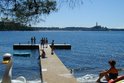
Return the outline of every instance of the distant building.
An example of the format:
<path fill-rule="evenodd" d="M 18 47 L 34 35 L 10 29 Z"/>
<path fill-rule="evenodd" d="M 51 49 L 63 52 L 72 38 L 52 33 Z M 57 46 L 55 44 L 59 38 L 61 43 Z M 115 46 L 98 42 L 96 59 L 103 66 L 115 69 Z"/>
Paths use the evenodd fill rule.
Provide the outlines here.
<path fill-rule="evenodd" d="M 109 29 L 106 27 L 102 27 L 100 24 L 99 26 L 97 22 L 96 21 L 96 25 L 90 28 L 94 31 L 107 31 Z"/>
<path fill-rule="evenodd" d="M 98 23 L 96 21 L 96 26 L 98 26 Z"/>

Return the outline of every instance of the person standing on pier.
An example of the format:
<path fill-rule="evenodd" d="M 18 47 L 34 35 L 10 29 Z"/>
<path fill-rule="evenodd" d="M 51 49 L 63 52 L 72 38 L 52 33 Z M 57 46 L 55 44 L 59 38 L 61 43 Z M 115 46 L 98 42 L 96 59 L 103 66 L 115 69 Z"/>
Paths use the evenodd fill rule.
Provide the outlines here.
<path fill-rule="evenodd" d="M 43 38 L 39 41 L 41 41 L 41 47 L 42 45 L 44 49 L 44 38 Z"/>
<path fill-rule="evenodd" d="M 34 35 L 33 39 L 33 43 L 36 44 L 36 39 Z"/>
<path fill-rule="evenodd" d="M 33 44 L 33 37 L 31 37 L 31 44 Z"/>
<path fill-rule="evenodd" d="M 46 49 L 48 46 L 48 40 L 49 39 L 45 38 Z"/>
<path fill-rule="evenodd" d="M 51 47 L 51 53 L 53 56 L 54 52 L 54 40 L 52 40 Z"/>

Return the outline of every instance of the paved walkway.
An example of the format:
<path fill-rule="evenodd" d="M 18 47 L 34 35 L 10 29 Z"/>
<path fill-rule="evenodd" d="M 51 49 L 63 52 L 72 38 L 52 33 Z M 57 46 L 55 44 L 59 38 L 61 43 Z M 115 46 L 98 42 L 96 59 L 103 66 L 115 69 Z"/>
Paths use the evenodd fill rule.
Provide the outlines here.
<path fill-rule="evenodd" d="M 44 48 L 46 55 L 47 58 L 41 59 L 42 73 L 42 75 L 43 83 L 77 83 L 76 79 L 74 78 L 72 74 L 70 74 L 69 70 L 68 70 L 57 56 L 54 52 L 54 55 L 51 55 L 51 49 L 49 45 L 48 48 Z M 42 53 L 41 49 L 42 50 L 41 46 L 38 47 L 40 47 L 39 51 L 40 49 L 40 55 Z"/>

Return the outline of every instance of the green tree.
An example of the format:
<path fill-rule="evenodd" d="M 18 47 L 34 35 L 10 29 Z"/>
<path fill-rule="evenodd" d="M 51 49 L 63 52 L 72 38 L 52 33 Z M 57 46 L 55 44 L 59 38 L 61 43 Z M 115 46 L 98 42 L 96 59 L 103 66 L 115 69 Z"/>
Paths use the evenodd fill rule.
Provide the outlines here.
<path fill-rule="evenodd" d="M 19 22 L 25 25 L 30 24 L 36 22 L 36 23 L 40 21 L 41 20 L 43 19 L 41 18 L 39 18 L 43 15 L 47 15 L 54 11 L 57 11 L 58 8 L 56 8 L 60 5 L 64 5 L 66 4 L 73 8 L 76 4 L 82 4 L 82 0 L 0 0 L 0 14 L 1 18 L 2 18 L 1 21 L 3 21 L 2 19 L 4 18 L 6 18 L 3 20 L 5 21 L 5 19 L 10 19 L 9 20 L 9 21 L 18 22 Z"/>
<path fill-rule="evenodd" d="M 10 21 L 18 22 L 22 22 L 20 23 L 26 24 L 31 22 L 33 22 L 31 21 L 36 22 L 40 20 L 38 19 L 40 15 L 50 14 L 49 13 L 56 10 L 56 1 L 44 0 L 0 0 L 0 12 L 1 12 L 0 14 L 2 18 L 10 19 L 12 20 Z M 0 20 L 4 21 L 2 19 Z"/>

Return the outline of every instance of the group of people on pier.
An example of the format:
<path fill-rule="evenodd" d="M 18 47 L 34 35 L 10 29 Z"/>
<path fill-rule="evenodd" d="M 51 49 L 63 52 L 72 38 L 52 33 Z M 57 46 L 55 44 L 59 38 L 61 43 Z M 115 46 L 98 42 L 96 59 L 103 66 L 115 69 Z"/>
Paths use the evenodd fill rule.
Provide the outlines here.
<path fill-rule="evenodd" d="M 41 47 L 42 45 L 44 49 L 45 45 L 47 49 L 48 45 L 48 39 L 46 38 L 42 38 L 40 41 Z"/>
<path fill-rule="evenodd" d="M 34 35 L 32 38 L 31 36 L 31 44 L 36 44 L 36 39 Z"/>
<path fill-rule="evenodd" d="M 42 48 L 42 52 L 41 56 L 42 58 L 46 58 L 46 54 L 44 50 L 44 48 L 47 48 L 48 46 L 48 38 L 41 38 L 40 43 L 43 49 Z M 54 40 L 52 40 L 51 47 L 51 55 L 55 54 L 54 53 Z"/>
<path fill-rule="evenodd" d="M 42 39 L 41 37 L 40 43 L 43 49 L 42 48 L 42 52 L 41 57 L 44 58 L 45 58 L 46 54 L 44 50 L 44 48 L 47 48 L 48 46 L 48 38 L 44 37 Z M 55 54 L 54 53 L 54 40 L 52 40 L 51 45 L 51 55 Z M 36 39 L 34 35 L 32 38 L 31 36 L 31 44 L 36 44 Z M 29 42 L 28 41 L 28 43 L 29 43 Z"/>

